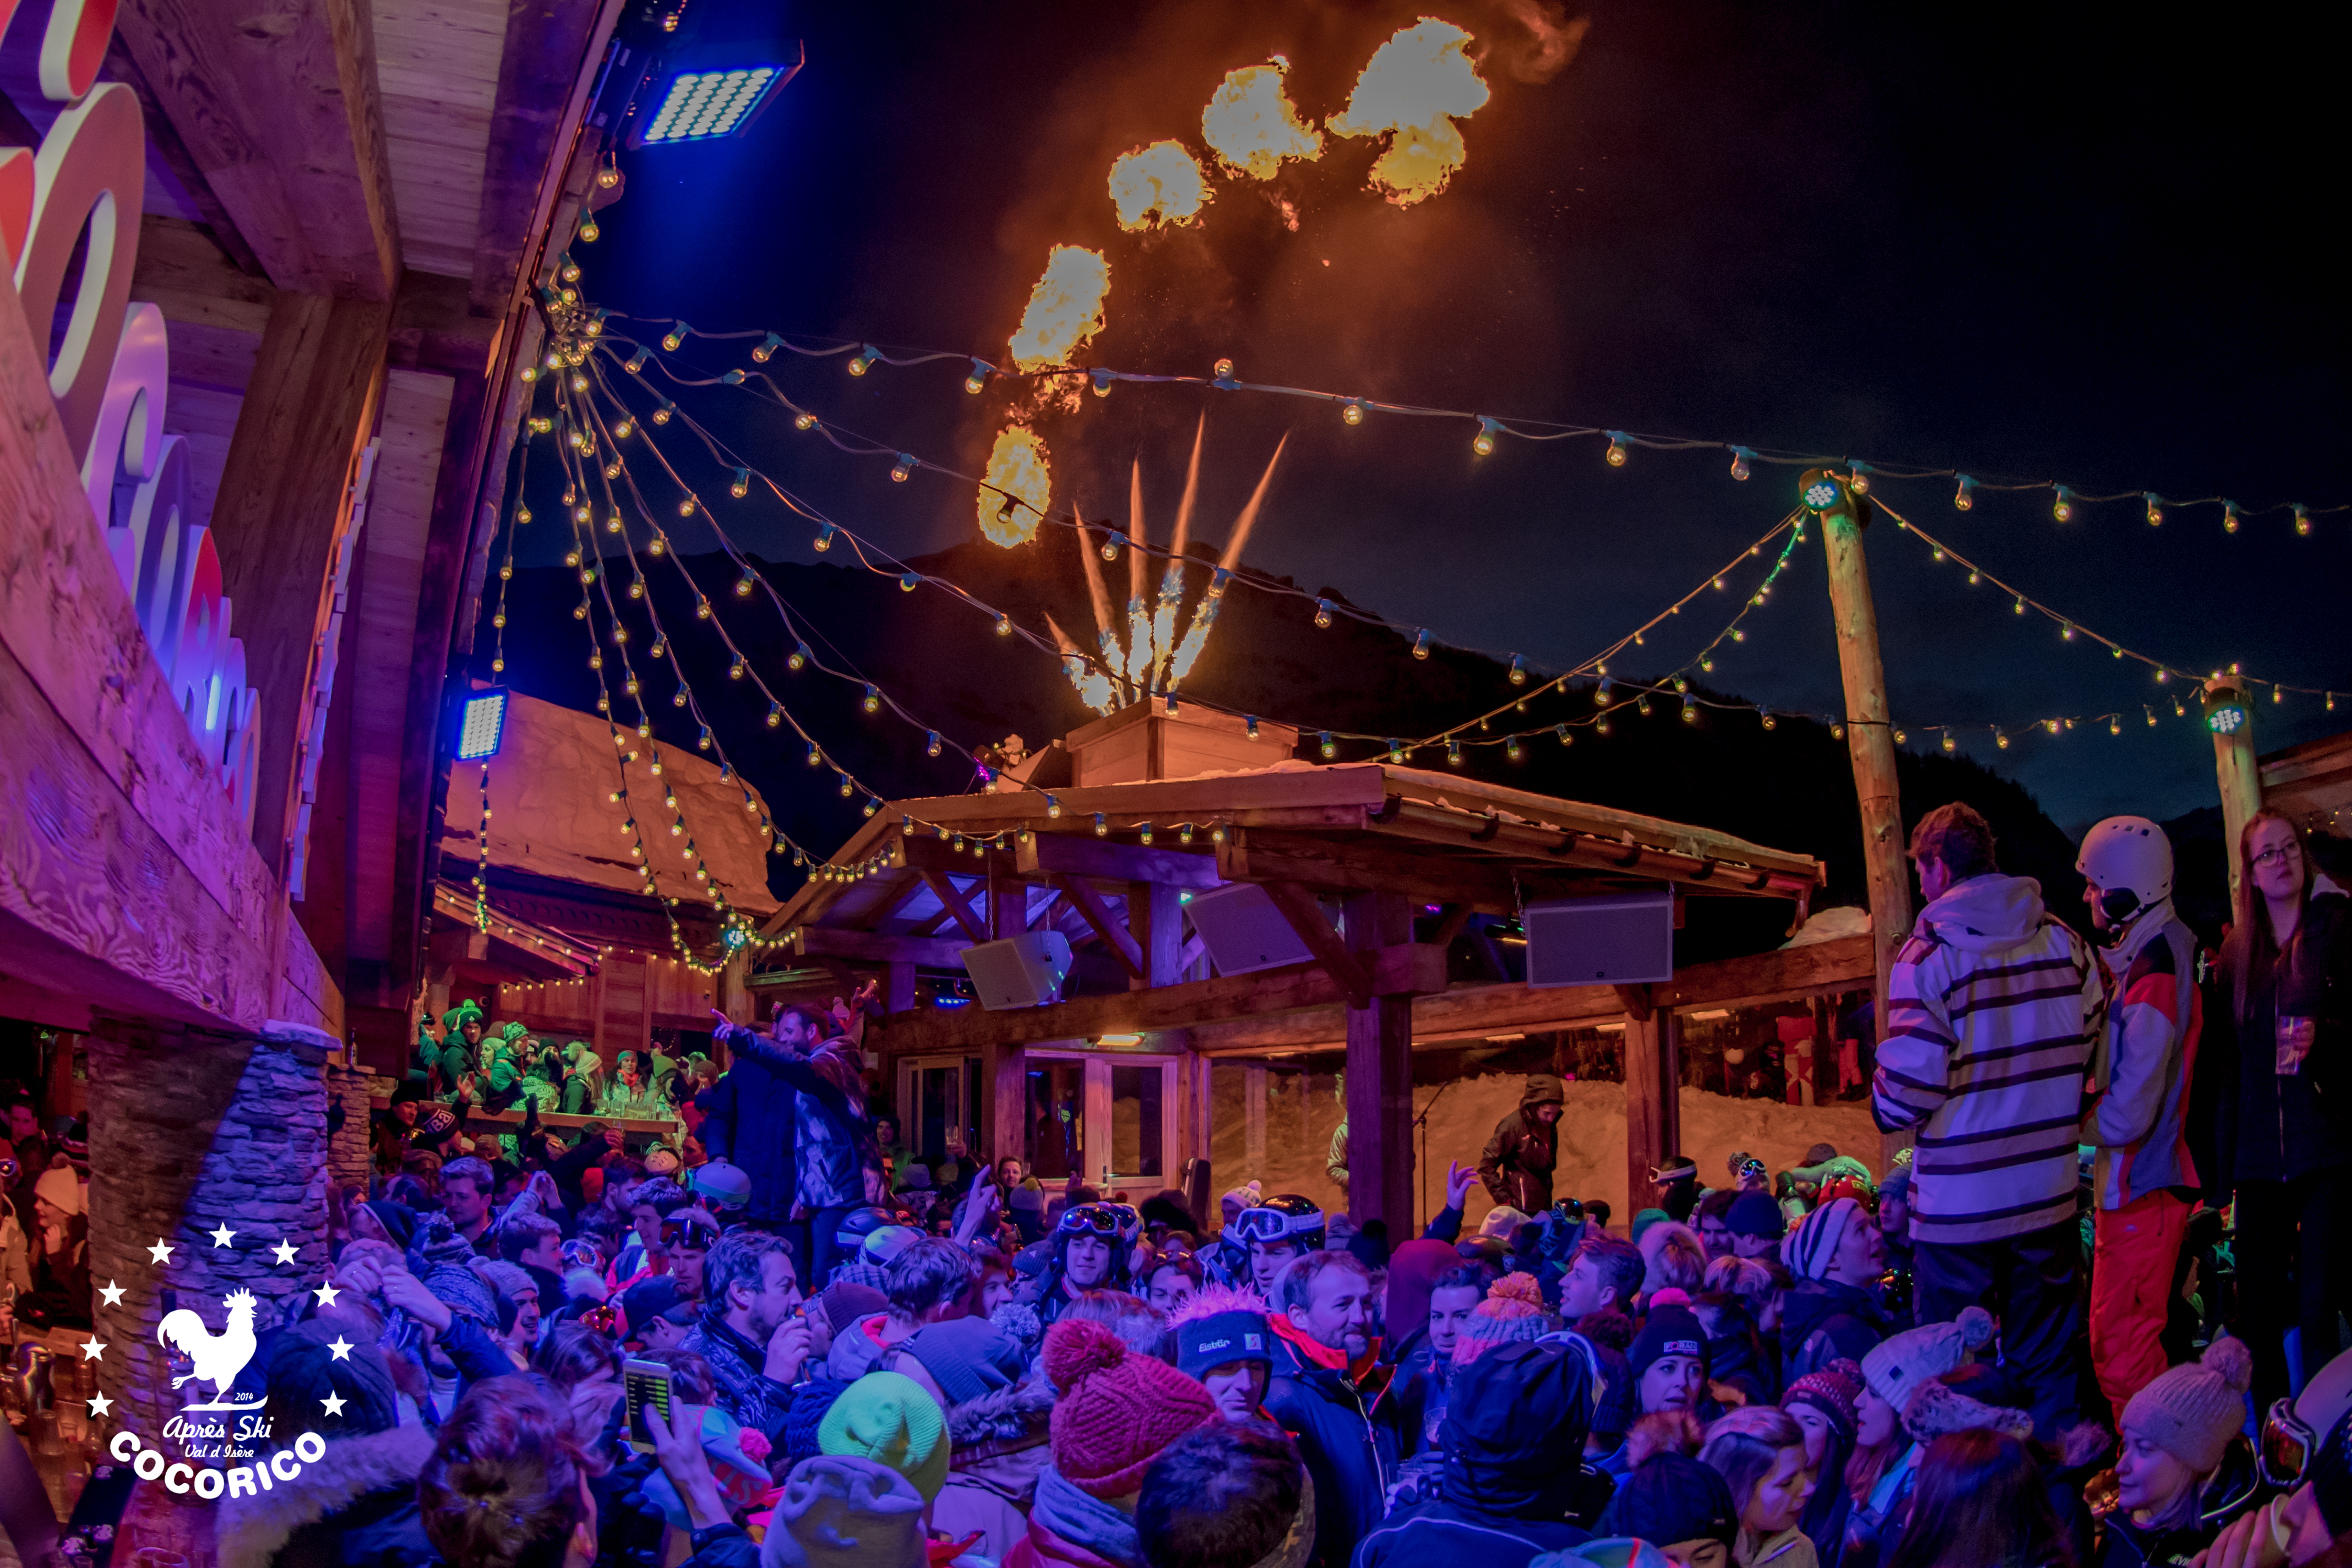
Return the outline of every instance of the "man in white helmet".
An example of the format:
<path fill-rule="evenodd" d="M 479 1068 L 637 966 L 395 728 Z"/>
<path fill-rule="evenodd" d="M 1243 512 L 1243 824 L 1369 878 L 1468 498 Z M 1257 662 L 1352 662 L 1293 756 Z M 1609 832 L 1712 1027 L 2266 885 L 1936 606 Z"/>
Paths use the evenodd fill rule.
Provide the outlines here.
<path fill-rule="evenodd" d="M 2201 1021 L 2200 994 L 2196 984 L 2197 942 L 2172 907 L 2173 857 L 2163 829 L 2145 817 L 2119 816 L 2100 821 L 2085 834 L 2079 857 L 2109 997 L 2106 1027 L 2093 1061 L 2093 1102 L 2084 1118 L 2084 1141 L 2095 1146 L 2095 1261 L 2090 1317 L 2091 1348 L 2098 1382 L 2116 1413 L 2167 1365 L 2160 1343 L 2187 1217 L 2200 1181 L 2186 1142 L 2185 1119 Z"/>

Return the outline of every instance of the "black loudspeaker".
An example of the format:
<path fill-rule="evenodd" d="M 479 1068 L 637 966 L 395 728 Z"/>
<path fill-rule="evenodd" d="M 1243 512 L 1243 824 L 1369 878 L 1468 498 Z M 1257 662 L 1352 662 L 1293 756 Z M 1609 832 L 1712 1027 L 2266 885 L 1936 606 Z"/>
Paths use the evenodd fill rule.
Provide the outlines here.
<path fill-rule="evenodd" d="M 1039 1006 L 1057 1001 L 1071 967 L 1072 956 L 1066 938 L 1057 931 L 1046 930 L 1012 938 L 976 944 L 963 950 L 962 960 L 982 1006 L 992 1011 Z"/>
<path fill-rule="evenodd" d="M 1531 987 L 1648 983 L 1673 978 L 1674 908 L 1672 889 L 1663 887 L 1581 898 L 1556 899 L 1528 903 L 1521 917 L 1527 938 L 1527 982 Z"/>
<path fill-rule="evenodd" d="M 1239 974 L 1307 962 L 1314 955 L 1264 889 L 1254 883 L 1234 883 L 1194 895 L 1184 908 L 1220 975 Z"/>

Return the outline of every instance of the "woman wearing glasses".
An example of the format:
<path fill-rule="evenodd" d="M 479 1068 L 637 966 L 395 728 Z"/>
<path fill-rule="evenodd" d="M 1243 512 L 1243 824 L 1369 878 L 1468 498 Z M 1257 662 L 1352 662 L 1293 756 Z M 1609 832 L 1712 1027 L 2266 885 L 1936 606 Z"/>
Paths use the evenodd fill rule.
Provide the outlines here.
<path fill-rule="evenodd" d="M 2352 994 L 2352 901 L 2318 876 L 2299 826 L 2280 813 L 2263 810 L 2247 821 L 2239 845 L 2244 868 L 2208 1026 L 2220 1091 L 2215 1170 L 2206 1174 L 2209 1186 L 2235 1189 L 2237 1221 L 2236 1255 L 2243 1336 L 2255 1352 L 2254 1390 L 2261 1408 L 2288 1393 L 2284 1335 L 2298 1325 L 2306 1372 L 2328 1359 L 2338 1342 L 2337 1315 L 2352 1305 L 2352 1074 L 2344 1064 Z"/>

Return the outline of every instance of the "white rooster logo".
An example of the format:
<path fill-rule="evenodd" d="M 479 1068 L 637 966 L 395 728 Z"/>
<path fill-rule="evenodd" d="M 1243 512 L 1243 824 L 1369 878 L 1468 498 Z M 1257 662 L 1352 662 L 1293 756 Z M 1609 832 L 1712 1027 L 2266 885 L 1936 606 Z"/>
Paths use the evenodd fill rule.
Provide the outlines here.
<path fill-rule="evenodd" d="M 191 1381 L 205 1381 L 215 1385 L 215 1403 L 184 1406 L 189 1410 L 233 1408 L 223 1403 L 233 1382 L 257 1352 L 257 1338 L 254 1331 L 255 1298 L 250 1290 L 240 1289 L 226 1296 L 227 1321 L 224 1331 L 215 1338 L 198 1311 L 184 1308 L 169 1312 L 160 1321 L 158 1341 L 188 1356 L 194 1363 L 192 1373 L 172 1378 L 173 1390 Z"/>

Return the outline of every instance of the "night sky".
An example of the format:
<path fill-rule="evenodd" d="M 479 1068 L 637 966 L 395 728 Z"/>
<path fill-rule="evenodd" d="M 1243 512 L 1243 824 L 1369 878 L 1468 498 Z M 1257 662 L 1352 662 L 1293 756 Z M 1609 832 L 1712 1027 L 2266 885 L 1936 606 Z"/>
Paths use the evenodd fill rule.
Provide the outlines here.
<path fill-rule="evenodd" d="M 1891 504 L 2079 623 L 2174 664 L 2352 691 L 2352 637 L 2336 608 L 2352 555 L 2352 512 L 2322 513 L 2299 539 L 2283 504 L 2351 501 L 2340 269 L 2325 240 L 2327 54 L 2284 18 L 2237 12 L 2226 26 L 2123 25 L 2085 6 L 1976 9 L 1677 4 L 1091 4 L 807 6 L 795 16 L 809 64 L 744 139 L 622 154 L 627 187 L 581 258 L 588 301 L 624 313 L 975 353 L 998 362 L 1051 243 L 1106 249 L 1114 282 L 1088 363 L 1195 375 L 1229 355 L 1242 378 L 1487 413 L 1972 472 L 1989 486 L 1963 515 L 1949 479 L 1878 481 Z M 1140 456 L 1157 536 L 1164 539 L 1196 417 L 1208 414 L 1202 529 L 1220 540 L 1281 436 L 1290 443 L 1246 560 L 1455 642 L 1565 668 L 1649 618 L 1770 527 L 1792 503 L 1798 469 L 1763 465 L 1739 484 L 1721 447 L 1603 461 L 1604 439 L 1513 442 L 1475 459 L 1467 423 L 1378 416 L 1351 430 L 1328 404 L 1126 384 L 1047 423 L 1058 506 L 1124 517 L 1126 465 Z M 1867 536 L 1895 714 L 1918 748 L 1929 725 L 1969 726 L 1962 749 L 2025 784 L 2069 831 L 2113 811 L 2169 817 L 2213 800 L 2210 740 L 2141 667 L 2030 616 L 1884 523 Z M 1462 124 L 1468 163 L 1441 195 L 1399 209 L 1362 188 L 1374 145 L 1345 141 L 1270 184 L 1223 181 L 1197 226 L 1141 237 L 1117 230 L 1104 182 L 1119 152 L 1171 135 L 1201 148 L 1201 110 L 1226 70 L 1280 54 L 1310 124 L 1336 113 L 1375 47 L 1422 15 L 1469 30 L 1493 100 Z M 891 484 L 888 459 L 844 456 L 742 392 L 716 391 L 689 405 L 809 500 L 903 556 L 973 538 L 973 491 L 936 473 Z M 982 468 L 1005 399 L 964 395 L 960 362 L 845 376 L 843 359 L 777 357 L 768 369 L 827 421 L 971 474 Z M 1830 716 L 1841 704 L 1822 565 L 1811 542 L 1707 681 L 1752 700 Z M 760 556 L 813 561 L 810 525 L 755 499 L 723 513 L 735 539 Z M 1729 594 L 1695 606 L 1619 671 L 1664 673 L 1696 652 L 1736 607 Z M 2335 729 L 2319 699 L 2263 697 L 2257 742 L 2266 751 Z M 1991 493 L 1996 479 L 2050 479 L 2135 498 L 2053 521 L 2051 492 Z M 2138 491 L 2234 498 L 2250 516 L 2233 537 L 2212 505 L 2146 524 Z M 1989 727 L 2116 712 L 2126 720 L 1995 748 Z M 746 344 L 694 343 L 680 364 L 740 365 Z M 534 529 L 522 561 L 551 561 L 565 536 Z M 1590 22 L 1565 64 L 1566 23 Z"/>

